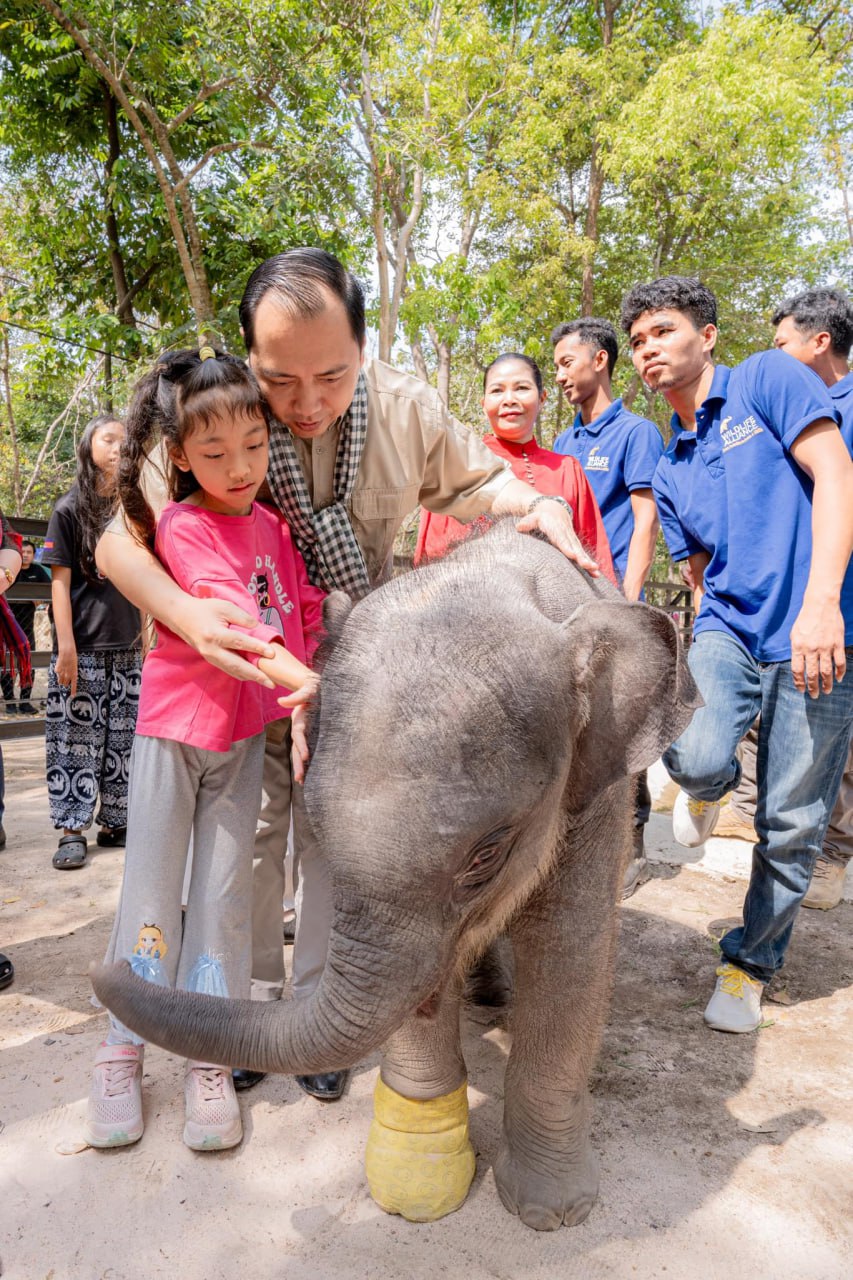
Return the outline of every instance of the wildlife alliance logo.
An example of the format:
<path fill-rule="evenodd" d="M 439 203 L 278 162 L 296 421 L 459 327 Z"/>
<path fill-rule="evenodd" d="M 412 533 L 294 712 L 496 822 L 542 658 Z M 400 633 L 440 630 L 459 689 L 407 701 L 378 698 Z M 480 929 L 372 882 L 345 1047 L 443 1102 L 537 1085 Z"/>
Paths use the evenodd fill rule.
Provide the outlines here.
<path fill-rule="evenodd" d="M 609 471 L 609 456 L 603 456 L 598 453 L 600 445 L 595 445 L 590 451 L 584 469 L 588 471 L 600 471 L 605 472 Z"/>
<path fill-rule="evenodd" d="M 726 452 L 745 443 L 763 432 L 764 428 L 758 424 L 754 416 L 750 415 L 741 423 L 731 426 L 731 416 L 724 418 L 720 424 L 720 433 L 722 441 L 722 453 Z"/>

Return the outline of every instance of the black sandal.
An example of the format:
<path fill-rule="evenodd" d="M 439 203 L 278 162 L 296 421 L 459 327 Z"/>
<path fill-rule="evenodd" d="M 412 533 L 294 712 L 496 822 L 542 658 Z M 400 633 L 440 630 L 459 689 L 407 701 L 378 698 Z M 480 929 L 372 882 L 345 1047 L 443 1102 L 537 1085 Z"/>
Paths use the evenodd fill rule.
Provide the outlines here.
<path fill-rule="evenodd" d="M 10 985 L 14 978 L 14 967 L 12 963 L 5 954 L 0 953 L 0 990 Z"/>
<path fill-rule="evenodd" d="M 79 869 L 85 864 L 87 853 L 87 843 L 85 837 L 79 833 L 62 836 L 59 840 L 57 849 L 52 858 L 52 864 L 55 869 Z"/>
<path fill-rule="evenodd" d="M 97 845 L 103 847 L 125 847 L 127 826 L 123 826 L 109 830 L 100 829 L 97 835 L 96 840 Z"/>

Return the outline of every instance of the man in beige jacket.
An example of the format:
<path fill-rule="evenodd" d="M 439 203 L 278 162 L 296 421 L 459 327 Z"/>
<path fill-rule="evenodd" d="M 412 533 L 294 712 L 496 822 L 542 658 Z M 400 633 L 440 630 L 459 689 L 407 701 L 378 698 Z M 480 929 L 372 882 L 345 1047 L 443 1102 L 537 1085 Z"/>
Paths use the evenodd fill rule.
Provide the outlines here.
<path fill-rule="evenodd" d="M 378 361 L 365 362 L 364 298 L 360 284 L 335 258 L 319 249 L 296 249 L 263 262 L 250 277 L 239 311 L 250 364 L 273 412 L 267 497 L 287 517 L 314 583 L 358 596 L 390 576 L 394 539 L 404 519 L 419 505 L 466 521 L 484 513 L 520 516 L 521 531 L 539 530 L 566 555 L 595 576 L 599 572 L 573 531 L 570 508 L 560 499 L 544 498 L 516 477 L 471 432 L 451 416 L 431 386 Z M 292 808 L 300 895 L 292 980 L 294 998 L 310 996 L 322 973 L 331 922 L 331 894 L 323 860 L 305 820 L 300 787 L 292 785 L 291 746 L 301 733 L 300 716 L 280 722 L 268 736 L 263 799 L 255 851 L 253 926 L 253 997 L 280 999 L 285 978 L 282 929 L 285 851 Z M 238 650 L 262 652 L 263 646 L 229 627 L 250 621 L 226 602 L 193 599 L 182 592 L 147 551 L 128 537 L 121 521 L 115 521 L 98 545 L 98 566 L 131 601 L 165 623 L 215 665 L 240 679 L 265 680 Z M 347 1072 L 296 1078 L 305 1091 L 326 1101 L 341 1097 Z M 256 1083 L 261 1074 L 237 1071 L 238 1088 Z"/>

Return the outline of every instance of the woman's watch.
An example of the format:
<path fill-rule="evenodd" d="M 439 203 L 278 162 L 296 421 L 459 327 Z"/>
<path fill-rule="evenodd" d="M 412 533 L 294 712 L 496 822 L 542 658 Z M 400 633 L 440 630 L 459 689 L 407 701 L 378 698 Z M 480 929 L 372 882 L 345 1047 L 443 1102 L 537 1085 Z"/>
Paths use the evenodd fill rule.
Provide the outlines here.
<path fill-rule="evenodd" d="M 569 518 L 573 521 L 573 510 L 570 504 L 561 496 L 553 495 L 541 494 L 532 499 L 527 508 L 527 514 L 530 514 L 537 505 L 543 502 L 548 501 L 555 502 L 562 506 L 569 514 Z"/>

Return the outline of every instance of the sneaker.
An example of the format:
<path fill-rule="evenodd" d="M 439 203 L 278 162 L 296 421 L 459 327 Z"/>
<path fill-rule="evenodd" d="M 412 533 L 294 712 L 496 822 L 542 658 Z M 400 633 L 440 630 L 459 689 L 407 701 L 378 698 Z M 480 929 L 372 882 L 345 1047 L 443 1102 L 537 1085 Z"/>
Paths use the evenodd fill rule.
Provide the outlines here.
<path fill-rule="evenodd" d="M 717 981 L 715 990 L 703 1014 L 706 1025 L 715 1030 L 736 1033 L 744 1033 L 756 1030 L 761 1022 L 761 1000 L 763 992 L 763 984 L 729 962 L 724 962 L 716 969 Z"/>
<path fill-rule="evenodd" d="M 801 906 L 823 910 L 829 910 L 839 905 L 842 899 L 847 866 L 847 862 L 840 862 L 819 855 L 816 860 L 809 888 Z"/>
<path fill-rule="evenodd" d="M 29 701 L 22 701 L 19 705 L 19 714 L 26 715 L 36 716 L 38 712 L 35 706 Z"/>
<path fill-rule="evenodd" d="M 202 1151 L 226 1149 L 236 1145 L 242 1140 L 242 1119 L 230 1070 L 204 1062 L 188 1061 L 185 1079 L 186 1122 L 182 1139 L 191 1149 Z"/>
<path fill-rule="evenodd" d="M 110 1045 L 103 1042 L 96 1053 L 91 1089 L 89 1097 L 85 1135 L 89 1145 L 99 1148 L 108 1148 L 132 1144 L 141 1138 L 144 1126 L 142 1111 L 141 1090 L 144 1050 L 142 1045 Z"/>
<path fill-rule="evenodd" d="M 684 847 L 693 848 L 701 845 L 713 834 L 720 811 L 720 802 L 704 802 L 688 796 L 686 792 L 680 791 L 673 808 L 673 834 L 676 841 Z"/>
<path fill-rule="evenodd" d="M 722 809 L 714 830 L 716 837 L 742 840 L 754 845 L 758 838 L 752 821 L 745 817 L 733 805 L 725 805 Z"/>

